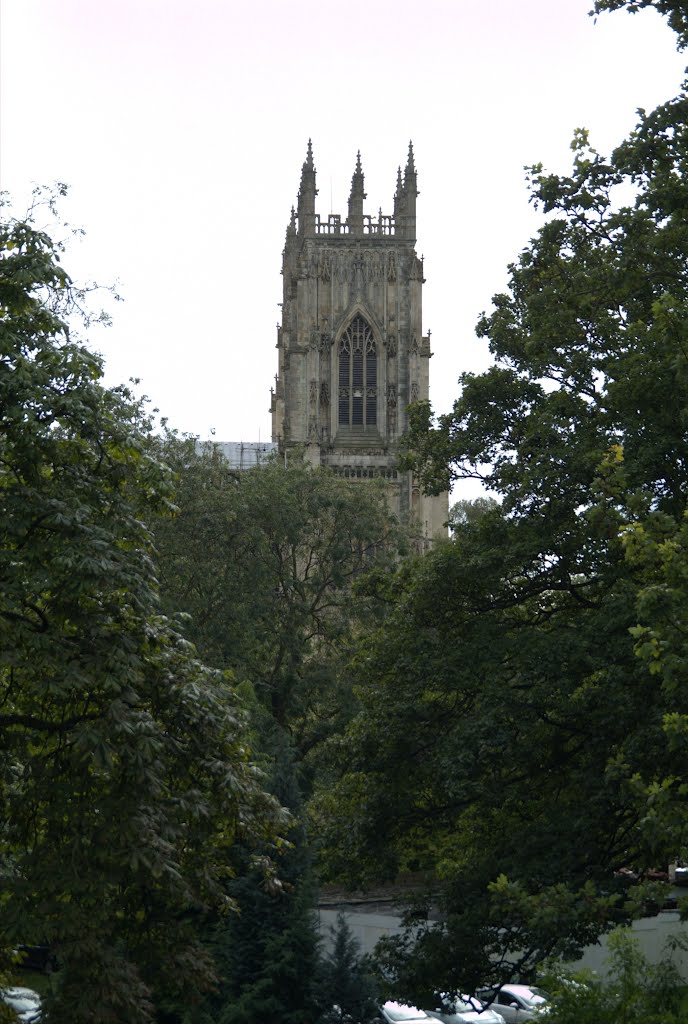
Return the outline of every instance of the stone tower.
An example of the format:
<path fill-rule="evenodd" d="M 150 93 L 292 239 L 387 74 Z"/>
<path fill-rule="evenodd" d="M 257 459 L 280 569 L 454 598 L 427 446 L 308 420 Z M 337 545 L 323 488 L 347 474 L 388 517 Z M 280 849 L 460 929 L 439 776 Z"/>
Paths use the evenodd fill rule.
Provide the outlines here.
<path fill-rule="evenodd" d="M 407 404 L 429 396 L 430 337 L 422 334 L 423 264 L 415 252 L 417 177 L 411 144 L 403 176 L 399 167 L 392 214 L 373 217 L 364 213 L 364 176 L 359 152 L 352 179 L 347 218 L 332 214 L 323 222 L 315 210 L 316 174 L 310 140 L 301 175 L 297 209 L 292 208 L 283 255 L 282 323 L 278 328 L 278 371 L 271 404 L 273 441 L 283 450 L 298 446 L 304 449 L 309 460 L 351 479 L 385 478 L 392 508 L 402 519 L 416 518 L 425 537 L 446 536 L 447 496 L 427 499 L 414 484 L 411 474 L 396 469 L 397 445 L 407 426 Z"/>

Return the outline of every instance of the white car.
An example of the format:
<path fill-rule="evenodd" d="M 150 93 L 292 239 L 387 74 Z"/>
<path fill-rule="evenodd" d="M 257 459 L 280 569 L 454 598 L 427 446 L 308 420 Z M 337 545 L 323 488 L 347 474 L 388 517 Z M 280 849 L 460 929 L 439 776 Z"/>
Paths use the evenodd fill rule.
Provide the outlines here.
<path fill-rule="evenodd" d="M 461 994 L 454 998 L 442 997 L 440 1006 L 434 1011 L 429 1011 L 430 1015 L 445 1024 L 506 1024 L 503 1016 L 493 1008 L 485 1008 L 479 998 Z"/>
<path fill-rule="evenodd" d="M 0 991 L 0 999 L 15 1011 L 18 1020 L 24 1024 L 37 1024 L 41 1019 L 41 998 L 34 990 L 23 987 L 11 987 Z"/>
<path fill-rule="evenodd" d="M 481 990 L 481 998 L 490 1003 L 490 1007 L 501 1014 L 507 1024 L 522 1024 L 536 1020 L 547 1011 L 549 997 L 547 993 L 537 987 L 517 984 L 505 984 L 494 995 L 494 999 L 490 1002 L 490 993 Z"/>
<path fill-rule="evenodd" d="M 379 1017 L 383 1024 L 434 1024 L 433 1019 L 424 1011 L 414 1007 L 392 1001 L 388 1001 L 380 1008 Z"/>

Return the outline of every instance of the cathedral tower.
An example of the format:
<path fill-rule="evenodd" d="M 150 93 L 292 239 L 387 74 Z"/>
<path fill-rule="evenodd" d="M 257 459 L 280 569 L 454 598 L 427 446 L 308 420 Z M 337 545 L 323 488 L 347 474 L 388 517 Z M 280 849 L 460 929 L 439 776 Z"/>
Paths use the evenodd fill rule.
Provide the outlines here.
<path fill-rule="evenodd" d="M 278 328 L 278 371 L 271 404 L 273 441 L 283 450 L 297 446 L 305 449 L 308 459 L 351 479 L 385 478 L 392 508 L 401 518 L 416 517 L 425 536 L 446 535 L 447 497 L 429 498 L 421 495 L 410 474 L 396 470 L 397 443 L 407 427 L 407 405 L 429 395 L 430 337 L 422 334 L 423 264 L 415 252 L 417 177 L 411 144 L 403 175 L 399 167 L 392 215 L 365 215 L 364 175 L 359 152 L 352 178 L 347 218 L 332 214 L 323 222 L 315 211 L 316 174 L 310 140 L 301 178 L 296 211 L 293 207 L 283 254 L 282 324 Z"/>

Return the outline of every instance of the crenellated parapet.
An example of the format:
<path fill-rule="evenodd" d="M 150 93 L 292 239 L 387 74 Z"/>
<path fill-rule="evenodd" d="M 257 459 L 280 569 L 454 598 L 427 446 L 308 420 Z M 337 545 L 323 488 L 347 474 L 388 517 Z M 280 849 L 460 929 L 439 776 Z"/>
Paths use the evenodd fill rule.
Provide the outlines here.
<path fill-rule="evenodd" d="M 398 236 L 415 242 L 417 181 L 412 144 L 410 142 L 407 162 L 403 176 L 399 166 L 392 214 L 383 214 L 381 209 L 376 216 L 364 213 L 363 203 L 366 197 L 360 151 L 357 156 L 348 203 L 348 213 L 345 221 L 339 214 L 330 214 L 326 220 L 321 220 L 315 209 L 315 200 L 318 193 L 311 141 L 309 140 L 306 159 L 303 164 L 296 213 L 292 207 L 292 217 L 286 234 L 297 234 L 302 238 L 323 234 L 357 236 L 363 235 Z"/>
<path fill-rule="evenodd" d="M 362 215 L 359 234 L 367 235 L 392 236 L 396 234 L 396 223 L 394 215 L 383 215 L 381 210 L 377 218 L 370 215 Z M 342 222 L 340 215 L 330 214 L 326 221 L 322 221 L 316 213 L 315 220 L 315 235 L 349 235 L 353 234 L 349 221 Z"/>

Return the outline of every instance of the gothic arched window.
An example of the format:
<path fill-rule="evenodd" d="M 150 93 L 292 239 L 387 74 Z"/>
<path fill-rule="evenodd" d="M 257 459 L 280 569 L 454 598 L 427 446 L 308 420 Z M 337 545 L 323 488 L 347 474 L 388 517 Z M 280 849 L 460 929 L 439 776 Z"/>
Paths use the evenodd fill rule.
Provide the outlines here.
<path fill-rule="evenodd" d="M 357 427 L 377 426 L 377 356 L 376 345 L 371 328 L 361 316 L 356 316 L 343 334 L 339 344 L 339 415 L 338 422 L 340 426 Z"/>

